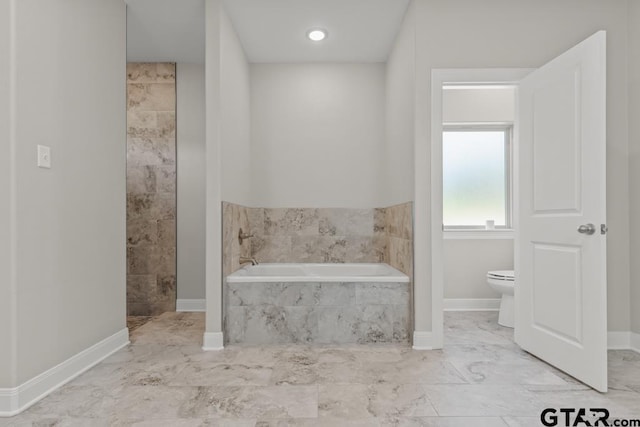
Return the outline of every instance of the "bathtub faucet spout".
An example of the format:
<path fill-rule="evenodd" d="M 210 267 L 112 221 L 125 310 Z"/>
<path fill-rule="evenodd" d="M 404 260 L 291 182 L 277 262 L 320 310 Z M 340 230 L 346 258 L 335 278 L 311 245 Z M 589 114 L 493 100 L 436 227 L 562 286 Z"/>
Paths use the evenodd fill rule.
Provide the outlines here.
<path fill-rule="evenodd" d="M 253 265 L 258 265 L 259 263 L 255 258 L 247 257 L 240 257 L 240 259 L 239 263 L 242 264 L 246 263 L 250 263 Z"/>

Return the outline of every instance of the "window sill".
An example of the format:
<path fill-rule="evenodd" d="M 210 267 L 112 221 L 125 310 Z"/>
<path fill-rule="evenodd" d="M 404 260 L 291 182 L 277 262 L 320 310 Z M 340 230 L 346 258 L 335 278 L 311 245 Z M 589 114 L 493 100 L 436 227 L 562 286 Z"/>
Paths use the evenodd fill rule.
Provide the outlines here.
<path fill-rule="evenodd" d="M 482 229 L 470 230 L 443 230 L 443 240 L 485 240 L 505 240 L 514 239 L 514 229 L 508 229 L 484 230 Z"/>

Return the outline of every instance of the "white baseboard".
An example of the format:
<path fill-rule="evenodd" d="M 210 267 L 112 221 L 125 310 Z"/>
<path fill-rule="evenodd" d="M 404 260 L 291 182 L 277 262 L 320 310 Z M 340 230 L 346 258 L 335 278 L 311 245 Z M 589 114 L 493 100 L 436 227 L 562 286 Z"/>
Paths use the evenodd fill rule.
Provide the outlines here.
<path fill-rule="evenodd" d="M 500 307 L 500 298 L 496 299 L 444 299 L 444 311 L 498 311 Z"/>
<path fill-rule="evenodd" d="M 206 312 L 206 299 L 177 299 L 176 304 L 176 312 Z"/>
<path fill-rule="evenodd" d="M 203 345 L 202 349 L 205 351 L 212 351 L 223 350 L 224 346 L 223 332 L 205 332 L 203 339 Z"/>
<path fill-rule="evenodd" d="M 607 345 L 609 350 L 632 350 L 640 354 L 640 334 L 632 332 L 626 331 L 609 331 L 607 335 Z"/>
<path fill-rule="evenodd" d="M 414 331 L 413 336 L 413 350 L 434 350 L 433 336 L 432 332 Z"/>
<path fill-rule="evenodd" d="M 609 350 L 623 350 L 630 349 L 631 341 L 631 332 L 609 331 L 607 334 L 607 346 Z"/>
<path fill-rule="evenodd" d="M 126 328 L 82 351 L 56 366 L 31 379 L 15 388 L 0 388 L 0 417 L 8 417 L 16 415 L 23 411 L 58 388 L 80 375 L 129 343 L 129 336 L 128 329 Z"/>
<path fill-rule="evenodd" d="M 638 353 L 640 353 L 640 333 L 636 333 L 632 332 L 630 334 L 630 344 L 629 348 L 634 351 Z"/>

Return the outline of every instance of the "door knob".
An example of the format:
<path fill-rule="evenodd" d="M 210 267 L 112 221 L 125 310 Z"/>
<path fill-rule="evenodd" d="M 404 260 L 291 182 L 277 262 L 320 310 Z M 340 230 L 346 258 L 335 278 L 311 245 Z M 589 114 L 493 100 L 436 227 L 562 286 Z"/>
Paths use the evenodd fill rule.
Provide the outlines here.
<path fill-rule="evenodd" d="M 590 223 L 584 225 L 580 225 L 577 230 L 580 234 L 581 233 L 589 235 L 593 235 L 595 233 L 596 229 L 595 225 Z"/>

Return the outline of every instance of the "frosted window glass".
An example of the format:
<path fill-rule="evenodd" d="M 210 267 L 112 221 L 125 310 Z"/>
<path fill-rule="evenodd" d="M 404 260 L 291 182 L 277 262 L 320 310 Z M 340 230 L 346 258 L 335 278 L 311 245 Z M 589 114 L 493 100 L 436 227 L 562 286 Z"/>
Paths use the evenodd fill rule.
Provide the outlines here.
<path fill-rule="evenodd" d="M 484 226 L 487 220 L 494 220 L 496 226 L 506 226 L 506 205 L 507 201 L 506 186 L 505 143 L 505 131 L 444 131 L 443 136 L 443 221 L 445 226 Z"/>

